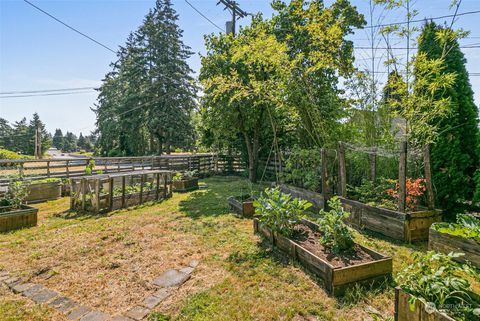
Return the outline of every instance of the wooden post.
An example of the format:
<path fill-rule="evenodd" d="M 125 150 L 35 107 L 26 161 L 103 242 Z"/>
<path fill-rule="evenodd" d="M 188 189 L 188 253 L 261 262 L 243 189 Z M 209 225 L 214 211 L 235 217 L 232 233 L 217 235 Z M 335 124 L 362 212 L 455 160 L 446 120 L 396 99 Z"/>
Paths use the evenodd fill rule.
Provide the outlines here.
<path fill-rule="evenodd" d="M 117 172 L 120 172 L 120 160 L 117 159 Z"/>
<path fill-rule="evenodd" d="M 160 184 L 159 186 L 160 182 L 160 173 L 156 173 L 156 199 L 158 202 L 159 198 L 159 192 Z"/>
<path fill-rule="evenodd" d="M 75 201 L 76 195 L 76 190 L 74 188 L 75 185 L 73 180 L 74 179 L 70 180 L 70 210 L 73 210 L 76 205 Z"/>
<path fill-rule="evenodd" d="M 125 192 L 126 184 L 126 180 L 125 176 L 122 176 L 122 208 L 124 208 L 126 204 L 125 203 Z"/>
<path fill-rule="evenodd" d="M 321 150 L 321 179 L 322 193 L 326 201 L 329 197 L 329 189 L 328 185 L 327 162 L 327 158 L 326 151 L 323 147 Z"/>
<path fill-rule="evenodd" d="M 70 175 L 68 174 L 70 174 L 69 167 L 69 160 L 67 160 L 66 163 L 66 171 L 67 179 Z"/>
<path fill-rule="evenodd" d="M 432 210 L 435 208 L 434 199 L 433 186 L 432 181 L 431 170 L 430 151 L 430 147 L 429 145 L 425 145 L 423 149 L 424 167 L 424 174 L 426 183 L 427 199 L 427 205 L 428 209 Z"/>
<path fill-rule="evenodd" d="M 47 161 L 47 177 L 50 177 L 50 161 Z"/>
<path fill-rule="evenodd" d="M 82 200 L 82 211 L 85 211 L 86 207 L 86 179 L 84 178 L 83 177 L 81 182 Z"/>
<path fill-rule="evenodd" d="M 373 184 L 374 183 L 375 185 L 376 179 L 376 157 L 377 159 L 376 154 L 377 149 L 376 148 L 372 148 L 372 151 L 370 155 L 369 154 L 370 166 L 370 178 Z"/>
<path fill-rule="evenodd" d="M 109 211 L 111 211 L 113 210 L 113 206 L 114 188 L 114 179 L 111 177 L 110 176 L 109 183 Z"/>
<path fill-rule="evenodd" d="M 346 188 L 346 174 L 345 153 L 345 148 L 343 143 L 339 141 L 339 178 L 340 182 L 339 191 L 340 196 L 345 197 L 347 193 Z"/>
<path fill-rule="evenodd" d="M 25 163 L 21 162 L 18 168 L 19 172 L 19 177 L 23 177 L 24 175 L 24 164 Z"/>
<path fill-rule="evenodd" d="M 407 141 L 402 141 L 400 147 L 399 171 L 399 192 L 398 190 L 399 198 L 399 212 L 406 212 L 406 187 L 407 165 Z"/>
<path fill-rule="evenodd" d="M 94 180 L 95 192 L 95 202 L 96 200 L 95 207 L 95 212 L 98 213 L 100 212 L 100 186 L 101 182 L 100 178 Z"/>
<path fill-rule="evenodd" d="M 166 199 L 167 197 L 167 178 L 169 174 L 165 173 L 163 173 L 162 176 L 164 181 L 163 198 Z M 171 192 L 170 190 L 169 192 Z"/>
<path fill-rule="evenodd" d="M 144 176 L 146 175 L 142 174 L 140 176 L 140 204 L 144 203 L 143 202 L 143 194 L 144 180 Z"/>

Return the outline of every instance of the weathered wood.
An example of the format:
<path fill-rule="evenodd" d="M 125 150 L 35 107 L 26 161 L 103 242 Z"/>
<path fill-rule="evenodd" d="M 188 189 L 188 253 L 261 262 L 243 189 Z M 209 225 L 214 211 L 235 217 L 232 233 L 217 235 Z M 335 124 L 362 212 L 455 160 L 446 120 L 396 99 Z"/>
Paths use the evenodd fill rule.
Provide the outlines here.
<path fill-rule="evenodd" d="M 122 208 L 126 207 L 125 197 L 126 193 L 126 178 L 124 175 L 122 178 L 122 193 L 121 198 Z"/>
<path fill-rule="evenodd" d="M 340 296 L 344 294 L 349 288 L 354 287 L 356 283 L 369 284 L 384 281 L 391 277 L 392 269 L 392 259 L 379 253 L 361 246 L 362 248 L 370 253 L 375 253 L 373 261 L 345 267 L 335 267 L 327 261 L 315 255 L 296 242 L 285 237 L 271 232 L 267 227 L 263 226 L 259 223 L 258 219 L 253 219 L 254 231 L 262 235 L 279 248 L 293 258 L 298 260 L 306 269 L 323 279 L 327 290 L 331 295 Z M 303 219 L 302 223 L 311 227 L 315 230 L 319 230 L 317 224 Z"/>
<path fill-rule="evenodd" d="M 254 216 L 254 212 L 255 212 L 253 204 L 253 200 L 249 199 L 247 200 L 243 200 L 243 197 L 236 197 L 232 196 L 227 199 L 231 209 L 235 212 L 242 217 L 248 218 L 252 218 Z"/>
<path fill-rule="evenodd" d="M 115 179 L 111 178 L 109 180 L 109 211 L 111 211 L 113 210 L 113 206 L 114 188 L 114 180 Z"/>
<path fill-rule="evenodd" d="M 345 151 L 345 147 L 343 143 L 341 142 L 340 141 L 338 150 L 339 158 L 339 195 L 343 197 L 346 197 L 347 192 L 346 187 L 347 184 L 346 179 L 347 181 L 346 174 Z"/>
<path fill-rule="evenodd" d="M 5 232 L 22 228 L 31 227 L 37 225 L 37 217 L 38 209 L 29 206 L 23 205 L 18 209 L 13 209 L 10 207 L 0 207 L 0 232 Z"/>
<path fill-rule="evenodd" d="M 429 240 L 428 244 L 429 250 L 434 250 L 442 253 L 447 254 L 451 252 L 464 253 L 465 255 L 454 259 L 461 262 L 470 261 L 473 265 L 480 269 L 480 244 L 474 240 L 461 237 L 462 236 L 457 236 L 446 233 L 442 233 L 432 228 L 430 228 Z"/>
<path fill-rule="evenodd" d="M 178 180 L 173 182 L 173 187 L 175 192 L 185 192 L 195 190 L 199 188 L 198 183 L 198 178 L 185 178 L 187 179 Z"/>
<path fill-rule="evenodd" d="M 400 145 L 399 171 L 399 178 L 398 176 L 399 184 L 399 192 L 398 190 L 399 198 L 398 202 L 400 212 L 406 212 L 406 188 L 407 166 L 407 141 L 402 141 Z"/>
<path fill-rule="evenodd" d="M 144 203 L 143 202 L 143 192 L 145 176 L 143 174 L 141 175 L 140 176 L 140 204 Z"/>
<path fill-rule="evenodd" d="M 426 311 L 426 306 L 423 302 L 419 300 L 415 300 L 412 310 L 410 300 L 410 295 L 401 289 L 396 287 L 395 292 L 395 312 L 394 317 L 395 321 L 454 321 L 456 320 L 443 313 L 435 309 L 429 309 L 429 311 Z"/>
<path fill-rule="evenodd" d="M 317 213 L 321 210 L 325 208 L 325 198 L 323 194 L 318 193 L 310 191 L 305 189 L 284 184 L 277 185 L 282 193 L 289 194 L 296 198 L 310 202 L 314 206 L 310 209 Z"/>
<path fill-rule="evenodd" d="M 159 200 L 160 181 L 160 175 L 161 174 L 157 173 L 155 179 L 156 183 L 155 190 L 156 200 Z"/>
<path fill-rule="evenodd" d="M 37 203 L 46 201 L 53 200 L 60 198 L 62 190 L 60 181 L 55 182 L 48 182 L 42 183 L 28 184 L 27 187 L 28 194 L 25 200 L 28 203 Z"/>
<path fill-rule="evenodd" d="M 426 187 L 427 197 L 427 205 L 429 209 L 435 209 L 434 196 L 432 180 L 431 167 L 430 151 L 430 147 L 429 145 L 425 145 L 423 150 L 424 164 L 424 171 Z"/>

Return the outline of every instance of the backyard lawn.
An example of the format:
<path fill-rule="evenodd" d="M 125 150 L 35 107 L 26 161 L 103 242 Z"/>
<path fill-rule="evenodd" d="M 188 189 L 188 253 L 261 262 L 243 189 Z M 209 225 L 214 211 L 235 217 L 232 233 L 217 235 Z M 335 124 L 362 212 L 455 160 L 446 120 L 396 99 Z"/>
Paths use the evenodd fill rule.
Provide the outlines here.
<path fill-rule="evenodd" d="M 168 269 L 184 267 L 194 260 L 199 262 L 190 279 L 154 309 L 148 320 L 384 320 L 393 319 L 394 305 L 394 290 L 388 283 L 383 290 L 365 291 L 359 288 L 348 292 L 343 299 L 329 298 L 321 282 L 276 250 L 272 250 L 260 237 L 253 234 L 252 221 L 233 216 L 225 199 L 231 195 L 249 193 L 252 188 L 259 190 L 260 186 L 253 186 L 245 179 L 233 177 L 214 177 L 203 180 L 204 189 L 183 194 L 175 193 L 173 197 L 159 204 L 118 211 L 98 216 L 78 216 L 68 213 L 69 199 L 65 198 L 55 201 L 39 204 L 39 223 L 36 227 L 0 235 L 0 269 L 34 283 L 41 284 L 95 309 L 112 315 L 123 313 L 154 291 L 150 281 Z M 66 320 L 65 316 L 45 306 L 37 305 L 2 286 L 0 290 L 0 320 Z M 393 257 L 394 274 L 411 263 L 413 251 L 426 251 L 426 244 L 408 245 L 375 236 L 355 232 L 355 241 Z"/>

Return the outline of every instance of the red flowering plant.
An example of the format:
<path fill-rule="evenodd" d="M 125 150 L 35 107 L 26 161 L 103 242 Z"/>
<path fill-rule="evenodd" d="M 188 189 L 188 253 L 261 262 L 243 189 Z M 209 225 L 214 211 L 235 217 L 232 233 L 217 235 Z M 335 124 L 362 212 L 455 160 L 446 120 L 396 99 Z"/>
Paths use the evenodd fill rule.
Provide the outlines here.
<path fill-rule="evenodd" d="M 406 205 L 409 210 L 413 210 L 417 207 L 418 199 L 423 196 L 426 190 L 426 182 L 424 178 L 419 178 L 415 179 L 407 178 L 406 181 Z M 396 184 L 395 189 L 387 189 L 385 192 L 390 196 L 398 200 L 399 196 L 398 189 L 399 191 L 399 183 L 397 180 Z"/>

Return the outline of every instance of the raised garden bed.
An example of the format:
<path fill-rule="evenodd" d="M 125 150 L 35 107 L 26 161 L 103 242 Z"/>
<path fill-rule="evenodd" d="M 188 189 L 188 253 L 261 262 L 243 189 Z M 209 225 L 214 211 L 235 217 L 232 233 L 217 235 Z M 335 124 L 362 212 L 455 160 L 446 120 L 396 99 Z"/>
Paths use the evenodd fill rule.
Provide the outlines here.
<path fill-rule="evenodd" d="M 232 210 L 236 213 L 242 217 L 251 218 L 254 216 L 254 212 L 255 212 L 253 204 L 253 200 L 251 196 L 249 195 L 243 195 L 236 197 L 232 196 L 228 198 L 228 202 Z"/>
<path fill-rule="evenodd" d="M 35 182 L 27 185 L 28 195 L 25 200 L 28 203 L 35 203 L 53 200 L 60 198 L 62 194 L 62 188 L 60 180 L 50 181 L 35 183 Z"/>
<path fill-rule="evenodd" d="M 429 235 L 429 229 L 432 224 L 441 221 L 442 217 L 441 211 L 437 210 L 427 210 L 403 213 L 403 212 L 371 206 L 360 202 L 340 197 L 340 199 L 345 210 L 351 213 L 347 222 L 354 226 L 367 229 L 392 238 L 408 242 L 415 241 L 423 241 L 428 239 Z"/>
<path fill-rule="evenodd" d="M 465 238 L 461 236 L 454 235 L 447 233 L 439 232 L 432 226 L 429 231 L 429 239 L 428 246 L 429 250 L 434 250 L 442 253 L 447 254 L 451 252 L 462 253 L 466 255 L 455 258 L 456 261 L 462 262 L 469 261 L 475 266 L 480 269 L 480 243 L 473 239 Z"/>
<path fill-rule="evenodd" d="M 323 195 L 319 193 L 313 192 L 305 189 L 284 184 L 279 184 L 278 186 L 281 192 L 284 193 L 289 194 L 296 198 L 310 202 L 313 206 L 310 209 L 318 213 L 320 210 L 325 209 L 325 199 Z"/>
<path fill-rule="evenodd" d="M 173 187 L 174 191 L 179 192 L 186 192 L 198 189 L 199 188 L 198 183 L 198 178 L 185 178 L 187 179 L 182 179 L 173 181 Z"/>
<path fill-rule="evenodd" d="M 340 296 L 344 294 L 347 289 L 359 284 L 367 286 L 382 282 L 391 277 L 392 269 L 392 259 L 372 250 L 357 244 L 354 245 L 353 249 L 342 254 L 335 255 L 325 250 L 325 248 L 319 244 L 318 225 L 307 220 L 302 220 L 302 224 L 298 226 L 299 231 L 297 231 L 299 236 L 291 239 L 273 232 L 268 228 L 261 225 L 258 219 L 254 219 L 254 231 L 262 235 L 281 250 L 300 262 L 309 271 L 324 280 L 326 289 L 331 295 Z"/>
<path fill-rule="evenodd" d="M 5 232 L 22 228 L 36 226 L 37 224 L 37 217 L 38 209 L 26 205 L 22 205 L 21 208 L 16 209 L 12 209 L 10 206 L 0 207 L 0 232 Z"/>

